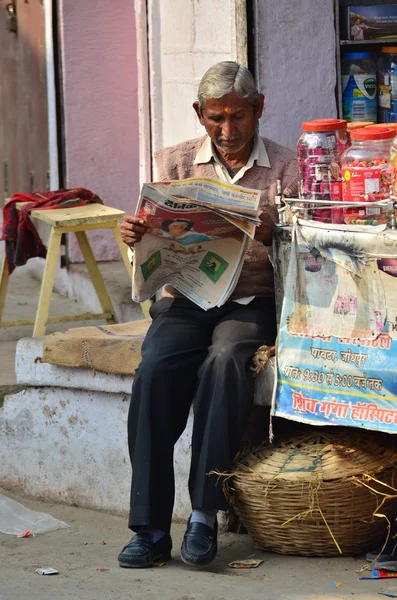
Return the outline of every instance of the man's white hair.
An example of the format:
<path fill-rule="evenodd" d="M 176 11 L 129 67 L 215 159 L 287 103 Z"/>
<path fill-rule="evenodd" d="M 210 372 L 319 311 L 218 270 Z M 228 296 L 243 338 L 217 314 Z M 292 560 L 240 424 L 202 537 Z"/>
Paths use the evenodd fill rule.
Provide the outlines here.
<path fill-rule="evenodd" d="M 259 94 L 255 84 L 254 78 L 248 69 L 233 61 L 224 61 L 216 64 L 209 68 L 201 80 L 198 90 L 198 99 L 200 111 L 202 111 L 207 100 L 212 98 L 217 99 L 234 92 L 242 98 L 246 98 L 256 109 L 258 102 Z"/>

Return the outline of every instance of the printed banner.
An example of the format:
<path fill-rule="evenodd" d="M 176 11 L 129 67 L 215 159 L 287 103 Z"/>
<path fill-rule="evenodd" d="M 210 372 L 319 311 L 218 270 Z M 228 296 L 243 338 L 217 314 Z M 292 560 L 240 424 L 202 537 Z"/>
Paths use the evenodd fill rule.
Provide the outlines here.
<path fill-rule="evenodd" d="M 298 221 L 294 226 L 277 349 L 277 381 L 273 402 L 273 415 L 316 425 L 344 425 L 388 432 L 397 432 L 397 232 L 379 227 L 368 228 L 359 226 L 327 225 Z"/>

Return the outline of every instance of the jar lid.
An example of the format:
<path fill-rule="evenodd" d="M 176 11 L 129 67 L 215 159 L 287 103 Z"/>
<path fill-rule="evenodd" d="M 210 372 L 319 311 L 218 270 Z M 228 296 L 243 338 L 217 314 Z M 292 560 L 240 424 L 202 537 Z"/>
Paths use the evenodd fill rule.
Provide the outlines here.
<path fill-rule="evenodd" d="M 346 129 L 347 121 L 342 119 L 320 119 L 316 120 L 313 120 L 302 124 L 303 131 L 308 132 L 315 132 L 330 131 Z"/>
<path fill-rule="evenodd" d="M 344 54 L 343 58 L 354 59 L 367 59 L 371 58 L 371 53 L 369 52 L 349 52 Z"/>
<path fill-rule="evenodd" d="M 370 126 L 360 129 L 353 130 L 351 133 L 351 138 L 354 140 L 363 141 L 370 140 L 374 140 L 393 139 L 396 133 L 394 129 L 385 127 L 377 127 Z"/>
<path fill-rule="evenodd" d="M 381 52 L 384 53 L 394 54 L 395 52 L 397 55 L 397 46 L 382 46 L 381 48 Z"/>

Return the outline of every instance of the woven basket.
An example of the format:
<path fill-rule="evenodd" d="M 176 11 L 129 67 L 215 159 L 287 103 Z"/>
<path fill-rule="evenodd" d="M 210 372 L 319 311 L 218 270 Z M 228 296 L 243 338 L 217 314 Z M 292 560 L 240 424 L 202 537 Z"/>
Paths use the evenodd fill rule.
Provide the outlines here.
<path fill-rule="evenodd" d="M 391 519 L 396 507 L 397 492 L 395 488 L 397 453 L 393 436 L 344 428 L 336 429 L 311 428 L 296 437 L 279 441 L 272 445 L 265 444 L 242 451 L 236 458 L 234 472 L 222 482 L 225 493 L 240 519 L 258 546 L 264 550 L 287 554 L 310 556 L 356 555 L 383 544 L 387 536 L 387 519 L 373 516 L 380 513 Z"/>

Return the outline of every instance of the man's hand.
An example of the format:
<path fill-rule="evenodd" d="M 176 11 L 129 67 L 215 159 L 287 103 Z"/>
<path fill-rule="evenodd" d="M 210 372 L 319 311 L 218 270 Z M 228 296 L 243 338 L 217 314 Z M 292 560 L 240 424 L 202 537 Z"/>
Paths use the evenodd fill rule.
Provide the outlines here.
<path fill-rule="evenodd" d="M 127 245 L 131 247 L 136 243 L 140 242 L 144 234 L 152 232 L 150 228 L 141 217 L 136 216 L 132 215 L 125 215 L 120 225 L 120 231 L 123 242 Z"/>
<path fill-rule="evenodd" d="M 260 215 L 261 225 L 256 227 L 255 236 L 255 240 L 260 242 L 269 247 L 272 243 L 272 232 L 273 222 L 270 216 L 267 212 L 264 212 Z"/>

